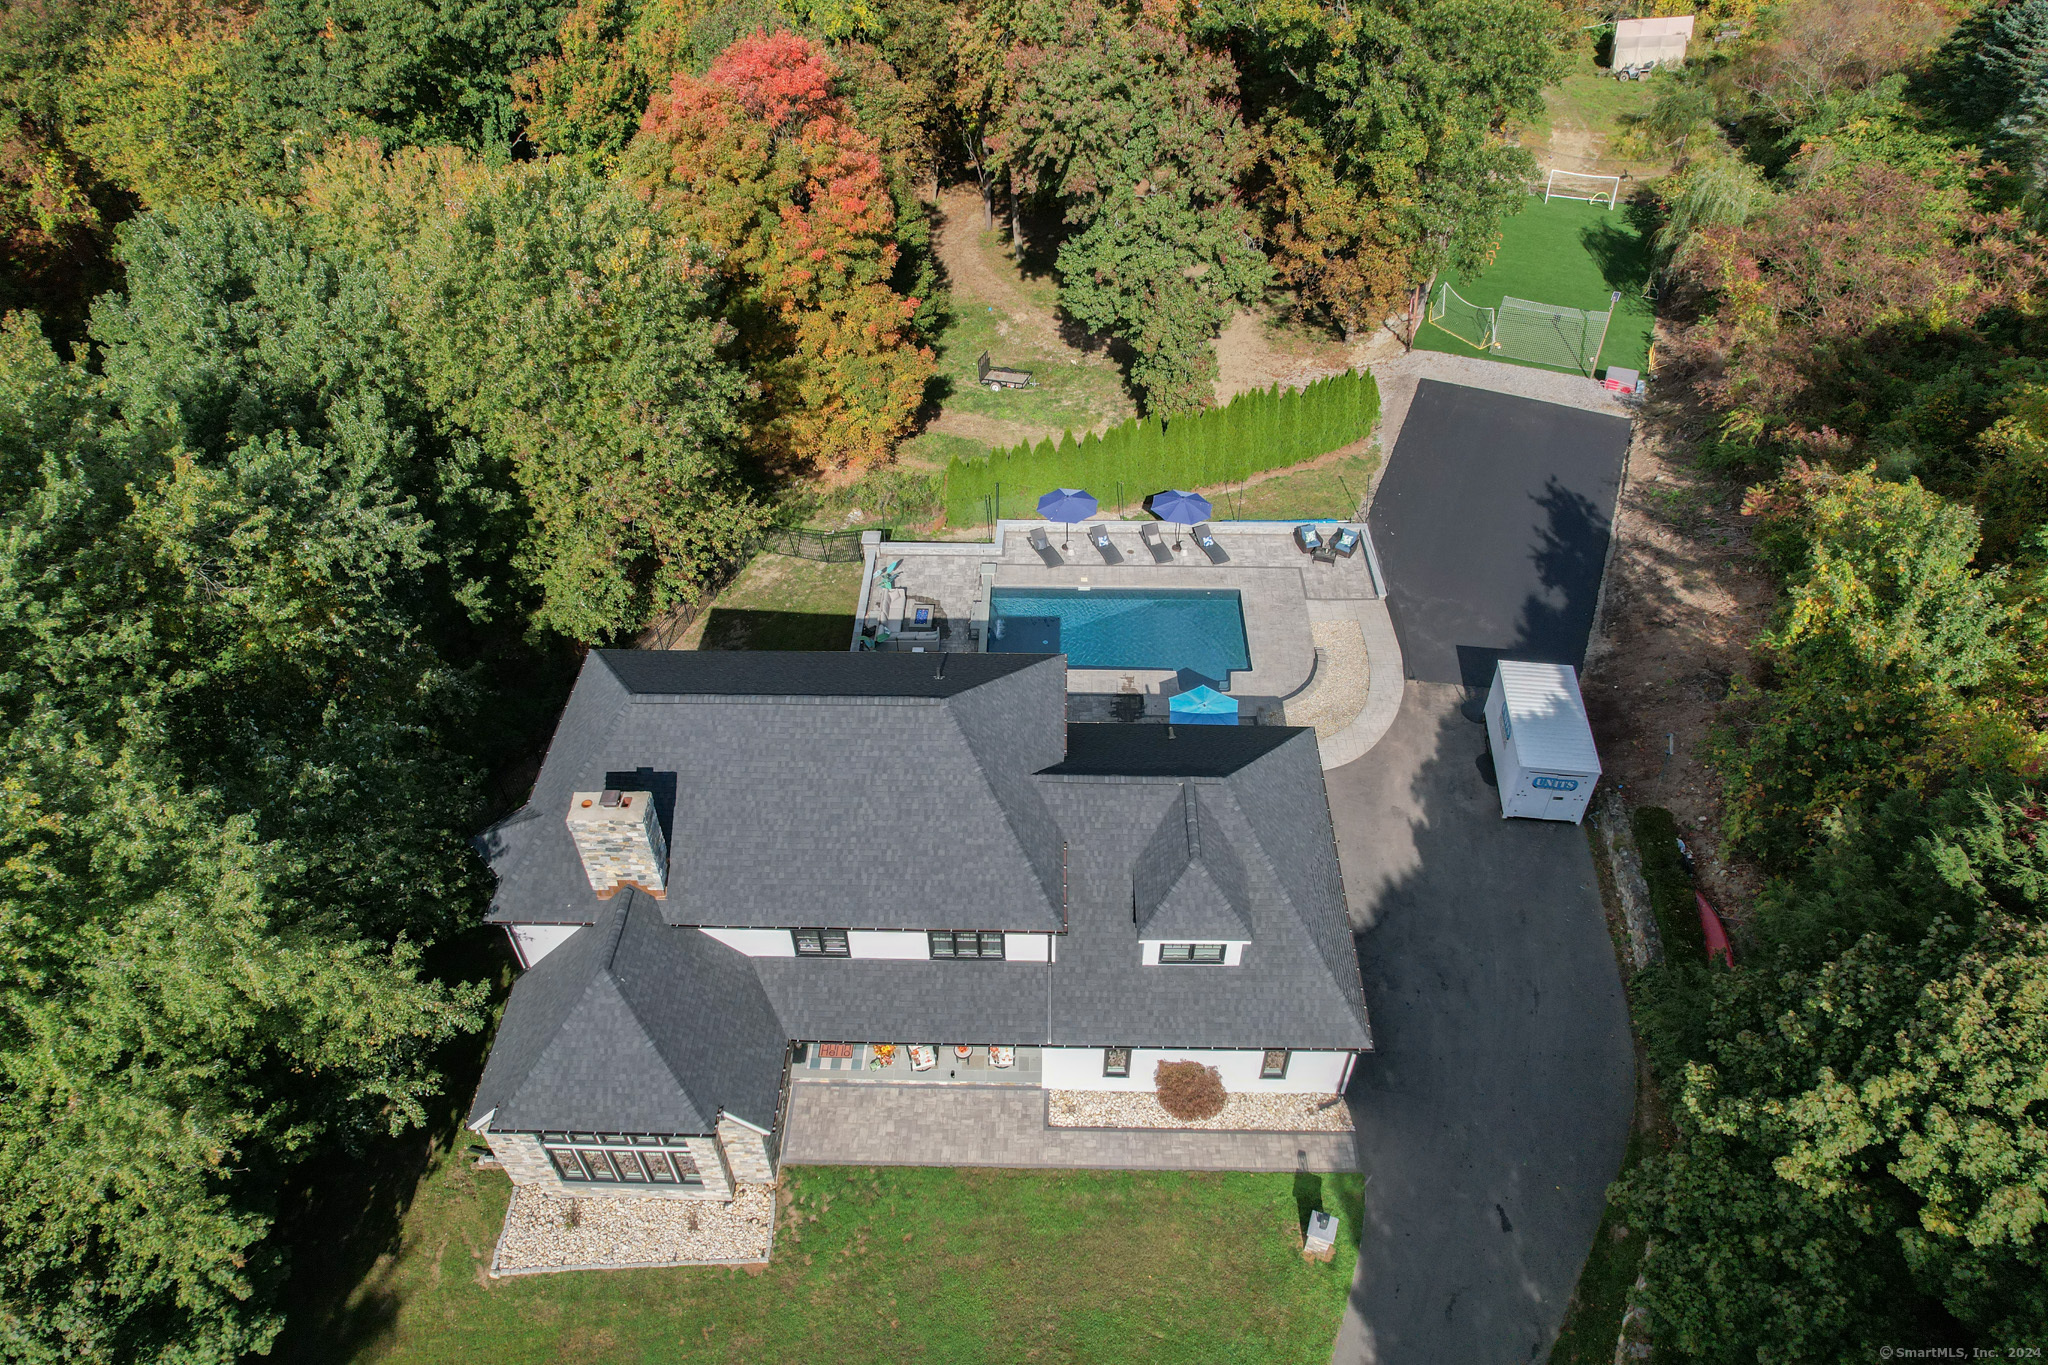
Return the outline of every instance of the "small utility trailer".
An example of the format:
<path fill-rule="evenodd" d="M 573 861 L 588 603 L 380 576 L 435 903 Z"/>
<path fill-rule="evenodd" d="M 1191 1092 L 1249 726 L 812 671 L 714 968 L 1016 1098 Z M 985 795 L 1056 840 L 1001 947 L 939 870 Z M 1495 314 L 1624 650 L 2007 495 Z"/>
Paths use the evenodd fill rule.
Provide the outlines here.
<path fill-rule="evenodd" d="M 999 391 L 1006 388 L 1015 389 L 1035 387 L 1035 380 L 1032 372 L 992 365 L 988 352 L 984 351 L 980 356 L 977 363 L 978 381 L 991 391 Z"/>

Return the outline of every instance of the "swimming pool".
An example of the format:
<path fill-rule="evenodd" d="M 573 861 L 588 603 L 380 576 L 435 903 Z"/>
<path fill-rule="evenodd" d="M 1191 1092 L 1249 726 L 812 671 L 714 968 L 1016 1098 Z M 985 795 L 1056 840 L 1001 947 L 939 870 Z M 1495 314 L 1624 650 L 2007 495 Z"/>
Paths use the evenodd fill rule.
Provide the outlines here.
<path fill-rule="evenodd" d="M 1189 669 L 1217 683 L 1227 683 L 1230 672 L 1251 668 L 1239 591 L 1226 589 L 996 588 L 991 593 L 990 652 L 1065 653 L 1072 668 Z"/>

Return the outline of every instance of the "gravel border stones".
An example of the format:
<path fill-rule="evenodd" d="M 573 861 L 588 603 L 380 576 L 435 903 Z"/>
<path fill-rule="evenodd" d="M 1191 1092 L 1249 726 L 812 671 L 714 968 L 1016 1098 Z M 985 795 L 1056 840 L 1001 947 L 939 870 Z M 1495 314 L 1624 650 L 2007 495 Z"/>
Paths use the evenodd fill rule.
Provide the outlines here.
<path fill-rule="evenodd" d="M 1242 1093 L 1230 1095 L 1222 1112 L 1212 1118 L 1190 1121 L 1180 1120 L 1167 1113 L 1152 1092 L 1141 1091 L 1048 1090 L 1047 1126 L 1057 1128 L 1173 1129 L 1262 1132 L 1352 1132 L 1352 1118 L 1345 1102 L 1332 1096 L 1296 1093 Z"/>
<path fill-rule="evenodd" d="M 565 1270 L 644 1268 L 675 1266 L 756 1264 L 768 1261 L 772 1248 L 776 1188 L 765 1184 L 740 1184 L 731 1202 L 624 1195 L 559 1196 L 525 1187 L 515 1187 L 490 1271 L 491 1277 Z"/>

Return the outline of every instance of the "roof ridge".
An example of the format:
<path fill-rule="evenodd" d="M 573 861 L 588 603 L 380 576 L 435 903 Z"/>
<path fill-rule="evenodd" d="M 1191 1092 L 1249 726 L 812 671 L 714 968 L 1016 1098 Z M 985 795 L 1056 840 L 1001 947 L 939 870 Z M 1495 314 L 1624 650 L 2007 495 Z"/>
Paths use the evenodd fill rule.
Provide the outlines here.
<path fill-rule="evenodd" d="M 1038 883 L 1046 904 L 1058 917 L 1064 927 L 1068 921 L 1068 907 L 1063 898 L 1056 899 L 1050 888 L 1045 885 L 1030 855 L 1026 837 L 999 791 L 977 745 L 968 733 L 953 705 L 954 701 L 995 683 L 1028 674 L 1032 668 L 1047 667 L 1060 656 L 1048 656 L 1035 664 L 963 689 L 940 699 L 946 715 L 1017 847 Z M 1067 841 L 1056 816 L 1048 811 L 1055 829 L 1059 831 L 1063 848 Z M 1020 775 L 1028 781 L 1036 777 L 1035 773 L 1026 772 Z"/>

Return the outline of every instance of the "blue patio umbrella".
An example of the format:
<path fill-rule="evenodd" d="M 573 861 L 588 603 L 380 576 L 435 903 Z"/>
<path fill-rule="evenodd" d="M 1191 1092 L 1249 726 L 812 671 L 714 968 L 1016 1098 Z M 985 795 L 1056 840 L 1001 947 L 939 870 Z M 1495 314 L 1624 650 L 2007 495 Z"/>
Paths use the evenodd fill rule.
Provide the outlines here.
<path fill-rule="evenodd" d="M 1210 501 L 1192 493 L 1178 490 L 1165 490 L 1149 496 L 1146 506 L 1160 520 L 1184 523 L 1204 522 L 1211 516 L 1213 509 Z"/>
<path fill-rule="evenodd" d="M 1171 697 L 1169 702 L 1170 718 L 1177 724 L 1235 725 L 1239 723 L 1239 705 L 1237 699 L 1217 691 L 1205 685 L 1201 685 Z"/>
<path fill-rule="evenodd" d="M 1071 525 L 1097 515 L 1098 501 L 1083 489 L 1058 489 L 1041 497 L 1037 504 L 1038 513 L 1047 519 Z"/>

